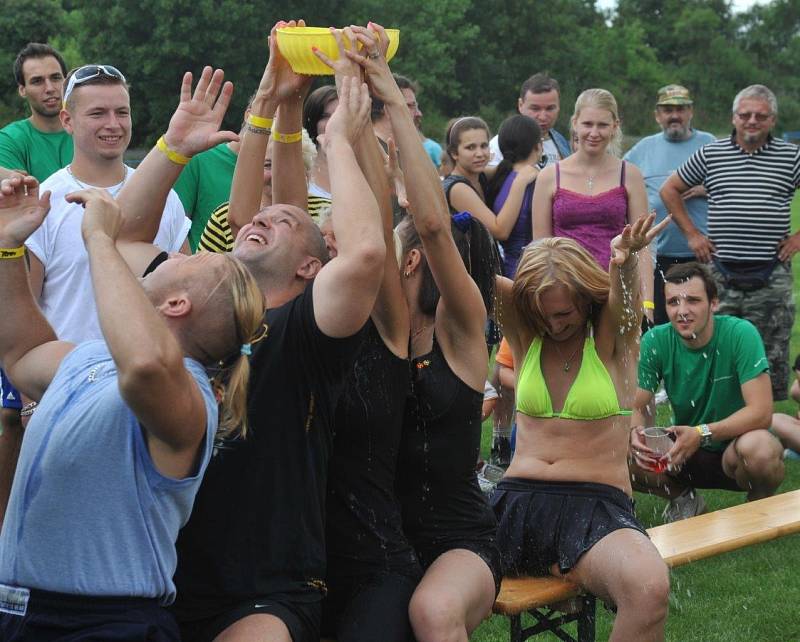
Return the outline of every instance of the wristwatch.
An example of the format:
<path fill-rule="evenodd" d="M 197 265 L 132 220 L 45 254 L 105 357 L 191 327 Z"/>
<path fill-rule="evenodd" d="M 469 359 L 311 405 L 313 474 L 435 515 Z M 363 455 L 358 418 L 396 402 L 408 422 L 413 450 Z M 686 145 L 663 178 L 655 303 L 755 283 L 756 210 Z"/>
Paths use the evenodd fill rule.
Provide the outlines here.
<path fill-rule="evenodd" d="M 711 445 L 713 439 L 712 434 L 710 428 L 708 424 L 704 423 L 695 427 L 695 428 L 701 437 L 700 447 L 706 447 Z"/>

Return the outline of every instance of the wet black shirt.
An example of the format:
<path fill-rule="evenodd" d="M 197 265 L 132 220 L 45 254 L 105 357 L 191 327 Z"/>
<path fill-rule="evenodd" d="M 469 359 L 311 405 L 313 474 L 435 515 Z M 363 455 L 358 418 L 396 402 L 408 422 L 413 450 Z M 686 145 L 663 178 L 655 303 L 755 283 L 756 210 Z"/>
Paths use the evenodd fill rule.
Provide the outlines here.
<path fill-rule="evenodd" d="M 189 521 L 178 538 L 177 598 L 173 611 L 180 620 L 203 618 L 208 609 L 278 593 L 300 602 L 320 601 L 325 573 L 324 517 L 328 459 L 331 448 L 334 410 L 343 382 L 362 340 L 362 333 L 346 339 L 333 339 L 324 335 L 315 323 L 311 285 L 295 299 L 266 313 L 267 337 L 253 346 L 248 402 L 249 432 L 247 438 L 223 442 L 211 459 Z"/>

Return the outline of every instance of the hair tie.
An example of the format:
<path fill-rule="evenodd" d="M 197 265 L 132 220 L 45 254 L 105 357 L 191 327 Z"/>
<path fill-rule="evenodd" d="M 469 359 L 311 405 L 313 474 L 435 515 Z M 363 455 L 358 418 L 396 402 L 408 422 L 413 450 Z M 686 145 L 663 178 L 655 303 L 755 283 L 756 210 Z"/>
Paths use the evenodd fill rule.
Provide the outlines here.
<path fill-rule="evenodd" d="M 457 213 L 452 216 L 452 220 L 457 229 L 463 233 L 467 233 L 469 231 L 472 219 L 473 218 L 470 213 L 466 211 L 462 211 Z"/>
<path fill-rule="evenodd" d="M 243 343 L 240 349 L 240 354 L 246 356 L 251 356 L 252 352 L 251 343 Z"/>

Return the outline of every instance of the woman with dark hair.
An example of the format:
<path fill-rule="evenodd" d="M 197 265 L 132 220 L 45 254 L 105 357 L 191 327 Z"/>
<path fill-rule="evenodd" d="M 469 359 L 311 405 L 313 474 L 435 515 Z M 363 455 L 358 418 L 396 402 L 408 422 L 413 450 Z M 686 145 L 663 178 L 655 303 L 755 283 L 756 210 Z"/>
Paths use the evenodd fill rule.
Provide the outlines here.
<path fill-rule="evenodd" d="M 486 195 L 487 202 L 498 215 L 505 214 L 509 220 L 513 218 L 513 213 L 503 209 L 514 190 L 524 189 L 521 205 L 516 214 L 516 219 L 507 237 L 499 240 L 503 251 L 503 275 L 513 279 L 522 250 L 532 241 L 532 203 L 535 181 L 539 171 L 538 166 L 542 153 L 541 131 L 536 121 L 523 115 L 514 115 L 504 121 L 498 133 L 498 142 L 503 158 L 489 183 Z M 534 177 L 533 181 L 527 182 L 530 172 Z"/>
<path fill-rule="evenodd" d="M 325 85 L 314 90 L 307 98 L 303 106 L 303 127 L 308 133 L 317 148 L 317 154 L 311 169 L 309 188 L 309 203 L 312 198 L 325 199 L 329 206 L 331 197 L 331 187 L 328 172 L 328 161 L 324 151 L 322 141 L 318 140 L 320 136 L 324 136 L 326 124 L 338 105 L 338 98 L 336 87 L 332 85 Z"/>
<path fill-rule="evenodd" d="M 371 24 L 372 30 L 357 29 L 366 57 L 348 51 L 347 56 L 364 66 L 372 93 L 383 100 L 402 154 L 410 216 L 397 227 L 402 244 L 402 286 L 410 317 L 410 346 L 412 361 L 412 393 L 406 405 L 396 488 L 402 506 L 404 530 L 415 549 L 425 573 L 410 602 L 409 613 L 417 641 L 465 640 L 490 611 L 499 586 L 501 573 L 495 540 L 495 521 L 479 489 L 475 468 L 480 443 L 481 415 L 487 356 L 483 330 L 492 301 L 497 262 L 493 241 L 482 224 L 467 214 L 450 217 L 435 168 L 427 156 L 402 95 L 375 41 L 389 42 L 382 28 Z M 459 136 L 463 144 L 474 127 Z M 480 129 L 487 144 L 486 129 Z"/>
<path fill-rule="evenodd" d="M 489 142 L 490 130 L 483 120 L 477 117 L 468 116 L 452 120 L 446 131 L 447 152 L 454 164 L 452 172 L 442 182 L 450 213 L 468 212 L 482 223 L 496 240 L 503 241 L 508 238 L 517 221 L 527 188 L 535 179 L 539 170 L 533 166 L 520 166 L 508 190 L 508 194 L 499 210 L 495 213 L 488 205 L 493 202 L 486 197 L 490 187 L 487 172 L 487 166 L 490 159 Z"/>

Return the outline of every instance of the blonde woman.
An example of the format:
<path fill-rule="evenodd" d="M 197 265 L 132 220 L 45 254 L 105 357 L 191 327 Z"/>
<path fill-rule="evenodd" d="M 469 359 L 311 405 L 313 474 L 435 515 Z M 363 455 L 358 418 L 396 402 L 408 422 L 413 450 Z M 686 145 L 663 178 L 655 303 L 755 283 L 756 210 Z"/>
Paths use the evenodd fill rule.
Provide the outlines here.
<path fill-rule="evenodd" d="M 491 500 L 498 519 L 498 541 L 506 575 L 562 575 L 619 608 L 610 640 L 663 640 L 670 584 L 667 569 L 634 515 L 627 465 L 630 413 L 635 388 L 641 316 L 638 255 L 664 224 L 652 228 L 653 216 L 647 216 L 628 226 L 609 244 L 612 256 L 606 273 L 585 249 L 571 239 L 547 238 L 535 242 L 523 252 L 514 282 L 499 278 L 499 319 L 517 365 L 517 435 L 515 456 Z"/>
<path fill-rule="evenodd" d="M 638 168 L 617 158 L 622 135 L 617 104 L 612 94 L 604 89 L 587 89 L 577 99 L 571 123 L 577 142 L 577 151 L 566 159 L 544 169 L 537 178 L 533 204 L 533 239 L 555 236 L 570 238 L 576 241 L 590 253 L 604 270 L 609 270 L 610 241 L 621 232 L 625 226 L 646 215 L 648 210 L 646 190 L 642 176 Z M 640 268 L 647 318 L 652 321 L 653 276 L 648 249 L 643 247 Z"/>

